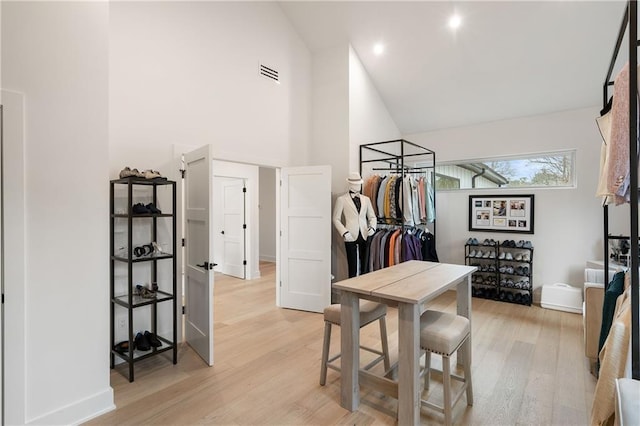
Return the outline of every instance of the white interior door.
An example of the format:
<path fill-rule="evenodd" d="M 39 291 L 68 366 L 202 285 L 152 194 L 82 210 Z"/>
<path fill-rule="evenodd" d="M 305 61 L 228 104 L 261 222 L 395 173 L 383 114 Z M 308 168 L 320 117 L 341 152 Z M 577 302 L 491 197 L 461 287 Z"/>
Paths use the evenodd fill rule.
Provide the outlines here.
<path fill-rule="evenodd" d="M 280 238 L 280 307 L 316 312 L 321 312 L 331 301 L 331 267 L 330 263 L 331 241 L 331 166 L 312 166 L 281 169 L 280 218 L 281 233 Z"/>
<path fill-rule="evenodd" d="M 212 240 L 210 236 L 212 221 L 212 203 L 211 192 L 213 181 L 211 169 L 212 161 L 210 144 L 185 154 L 185 272 L 185 340 L 203 359 L 209 365 L 213 365 L 213 291 L 214 281 L 213 264 L 211 260 L 212 248 Z"/>
<path fill-rule="evenodd" d="M 223 227 L 221 231 L 223 239 L 224 261 L 222 273 L 243 279 L 246 277 L 245 239 L 245 179 L 229 178 L 224 180 L 222 187 L 223 197 Z"/>

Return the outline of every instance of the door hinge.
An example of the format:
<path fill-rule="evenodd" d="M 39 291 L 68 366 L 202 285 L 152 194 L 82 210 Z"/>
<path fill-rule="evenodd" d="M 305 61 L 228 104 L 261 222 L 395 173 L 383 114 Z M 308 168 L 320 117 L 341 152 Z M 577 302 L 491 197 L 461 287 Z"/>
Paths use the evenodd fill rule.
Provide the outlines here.
<path fill-rule="evenodd" d="M 246 265 L 247 263 L 247 261 L 245 260 L 243 260 L 243 265 Z"/>
<path fill-rule="evenodd" d="M 185 312 L 185 307 L 183 304 L 182 309 L 182 313 L 184 316 Z"/>
<path fill-rule="evenodd" d="M 243 187 L 243 191 L 241 192 L 246 193 L 247 192 L 247 188 L 245 187 Z"/>
<path fill-rule="evenodd" d="M 280 229 L 279 235 L 280 233 L 280 237 L 282 237 L 282 232 Z"/>
<path fill-rule="evenodd" d="M 179 170 L 181 174 L 181 178 L 183 179 L 185 178 L 186 170 L 184 169 L 179 169 Z"/>
<path fill-rule="evenodd" d="M 282 287 L 282 281 L 279 282 L 280 287 Z"/>
<path fill-rule="evenodd" d="M 181 243 L 182 247 L 185 247 L 185 238 L 182 238 Z"/>
<path fill-rule="evenodd" d="M 281 187 L 283 183 L 281 179 L 280 181 L 280 185 Z"/>
<path fill-rule="evenodd" d="M 2 293 L 1 298 L 1 303 L 4 304 L 4 293 Z"/>
<path fill-rule="evenodd" d="M 247 225 L 245 224 L 243 224 L 243 229 L 247 229 Z"/>

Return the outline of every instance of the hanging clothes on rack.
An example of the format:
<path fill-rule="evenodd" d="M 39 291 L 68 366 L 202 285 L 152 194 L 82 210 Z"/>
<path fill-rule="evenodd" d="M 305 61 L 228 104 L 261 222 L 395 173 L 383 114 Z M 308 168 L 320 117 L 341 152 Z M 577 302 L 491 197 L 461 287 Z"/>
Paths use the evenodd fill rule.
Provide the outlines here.
<path fill-rule="evenodd" d="M 604 145 L 601 149 L 601 157 L 600 178 L 596 195 L 604 198 L 603 203 L 619 205 L 630 201 L 630 197 L 629 136 L 629 65 L 627 62 L 615 78 L 613 99 L 610 113 L 606 114 L 598 119 L 597 123 L 602 136 Z"/>
<path fill-rule="evenodd" d="M 382 223 L 393 224 L 404 224 L 408 226 L 416 226 L 420 224 L 432 223 L 435 219 L 434 193 L 427 177 L 422 176 L 417 178 L 410 174 L 403 177 L 394 174 L 386 176 L 373 175 L 366 179 L 362 193 L 375 201 L 374 211 Z"/>
<path fill-rule="evenodd" d="M 433 234 L 427 230 L 416 228 L 408 228 L 404 230 L 400 227 L 388 225 L 381 225 L 374 235 L 367 240 L 369 244 L 365 264 L 367 272 L 373 271 L 398 264 L 410 260 L 425 260 L 438 262 L 438 258 L 435 247 L 435 239 Z"/>

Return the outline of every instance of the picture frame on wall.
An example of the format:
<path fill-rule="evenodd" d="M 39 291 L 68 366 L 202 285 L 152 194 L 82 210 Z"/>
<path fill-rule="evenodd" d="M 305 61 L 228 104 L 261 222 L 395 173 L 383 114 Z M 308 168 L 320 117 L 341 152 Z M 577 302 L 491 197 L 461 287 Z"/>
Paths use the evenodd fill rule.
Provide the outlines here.
<path fill-rule="evenodd" d="M 509 195 L 469 195 L 469 231 L 481 231 L 502 232 L 534 234 L 534 194 L 518 195 L 511 194 Z"/>

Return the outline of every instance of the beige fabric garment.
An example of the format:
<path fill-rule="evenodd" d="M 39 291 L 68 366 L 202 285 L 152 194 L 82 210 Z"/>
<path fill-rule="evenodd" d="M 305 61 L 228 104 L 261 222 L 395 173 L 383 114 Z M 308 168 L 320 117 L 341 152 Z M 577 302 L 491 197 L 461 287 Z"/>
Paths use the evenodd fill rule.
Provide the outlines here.
<path fill-rule="evenodd" d="M 629 64 L 627 63 L 621 70 L 615 79 L 613 100 L 611 112 L 611 129 L 610 140 L 607 145 L 606 160 L 606 165 L 605 167 L 607 175 L 605 181 L 607 186 L 606 191 L 609 194 L 614 194 L 614 201 L 616 205 L 621 204 L 630 200 L 629 176 L 630 172 L 629 155 L 630 150 L 629 143 Z"/>
<path fill-rule="evenodd" d="M 603 197 L 603 205 L 607 205 L 613 202 L 613 194 L 608 192 L 608 171 L 607 152 L 611 137 L 611 123 L 612 113 L 610 111 L 600 117 L 596 118 L 596 122 L 602 138 L 600 157 L 599 178 L 596 194 L 597 197 Z"/>
<path fill-rule="evenodd" d="M 614 318 L 607 338 L 599 356 L 601 364 L 599 377 L 595 389 L 591 415 L 591 425 L 612 425 L 615 417 L 615 380 L 624 376 L 625 368 L 630 341 L 631 312 L 630 305 L 630 286 L 625 291 L 617 300 Z M 625 285 L 627 281 L 628 272 L 625 277 Z"/>

